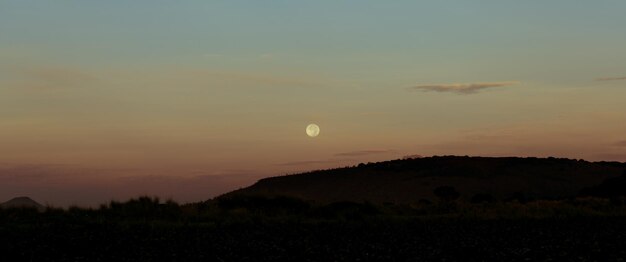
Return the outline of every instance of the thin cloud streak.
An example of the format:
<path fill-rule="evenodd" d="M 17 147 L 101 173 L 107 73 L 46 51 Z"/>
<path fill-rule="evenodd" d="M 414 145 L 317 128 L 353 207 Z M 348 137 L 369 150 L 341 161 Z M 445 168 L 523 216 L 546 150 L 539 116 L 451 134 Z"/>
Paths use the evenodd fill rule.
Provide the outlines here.
<path fill-rule="evenodd" d="M 474 94 L 481 90 L 498 87 L 502 87 L 515 85 L 520 83 L 517 81 L 506 81 L 502 82 L 492 82 L 470 83 L 463 83 L 443 84 L 421 85 L 415 86 L 410 89 L 417 90 L 421 90 L 427 92 L 447 92 L 461 94 Z"/>
<path fill-rule="evenodd" d="M 626 77 L 603 77 L 599 78 L 596 78 L 595 81 L 611 81 L 626 80 Z"/>
<path fill-rule="evenodd" d="M 281 163 L 277 165 L 286 166 L 293 166 L 308 165 L 323 164 L 339 162 L 339 160 L 311 160 L 309 161 L 298 161 L 282 163 Z"/>
<path fill-rule="evenodd" d="M 362 156 L 378 154 L 391 153 L 395 151 L 391 150 L 361 150 L 359 151 L 355 151 L 339 153 L 335 154 L 335 156 L 349 157 Z"/>

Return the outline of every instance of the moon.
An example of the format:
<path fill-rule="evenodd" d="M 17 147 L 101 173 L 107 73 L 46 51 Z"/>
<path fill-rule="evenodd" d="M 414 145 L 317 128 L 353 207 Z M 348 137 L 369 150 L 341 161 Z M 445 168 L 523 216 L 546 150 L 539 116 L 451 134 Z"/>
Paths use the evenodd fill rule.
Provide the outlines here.
<path fill-rule="evenodd" d="M 315 137 L 319 135 L 320 131 L 320 129 L 318 125 L 314 124 L 309 124 L 306 128 L 306 134 L 310 137 Z"/>

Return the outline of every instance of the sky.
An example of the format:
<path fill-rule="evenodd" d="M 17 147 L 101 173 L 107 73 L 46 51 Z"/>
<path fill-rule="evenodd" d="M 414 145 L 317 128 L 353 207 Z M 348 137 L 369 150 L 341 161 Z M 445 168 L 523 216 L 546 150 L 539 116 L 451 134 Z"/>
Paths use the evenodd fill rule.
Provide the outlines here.
<path fill-rule="evenodd" d="M 594 161 L 626 161 L 626 33 L 626 1 L 460 1 L 146 1 L 68 1 L 0 0 L 0 202 L 22 194 L 52 205 L 91 205 L 148 194 L 183 202 L 200 201 L 253 183 L 260 178 L 413 156 L 452 155 L 564 157 Z M 320 126 L 320 135 L 311 139 L 304 130 L 312 122 Z"/>

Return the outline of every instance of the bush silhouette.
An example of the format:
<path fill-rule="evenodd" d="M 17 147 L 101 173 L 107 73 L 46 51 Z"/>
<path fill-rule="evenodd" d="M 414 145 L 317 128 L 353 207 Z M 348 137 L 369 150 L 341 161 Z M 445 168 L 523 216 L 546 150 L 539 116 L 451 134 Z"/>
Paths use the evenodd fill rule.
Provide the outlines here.
<path fill-rule="evenodd" d="M 491 203 L 495 202 L 495 198 L 491 195 L 490 194 L 486 194 L 478 193 L 471 198 L 470 202 L 475 204 L 486 203 Z"/>
<path fill-rule="evenodd" d="M 506 199 L 507 203 L 508 202 L 516 201 L 523 204 L 532 201 L 533 199 L 527 196 L 526 195 L 524 192 L 521 192 L 517 191 L 519 192 L 514 192 L 511 196 Z"/>
<path fill-rule="evenodd" d="M 435 188 L 433 192 L 438 198 L 445 202 L 453 201 L 459 198 L 460 194 L 458 193 L 454 187 L 448 186 L 441 186 L 436 188 Z"/>
<path fill-rule="evenodd" d="M 181 213 L 180 207 L 176 202 L 169 200 L 164 203 L 161 203 L 158 197 L 153 198 L 146 196 L 131 199 L 126 202 L 111 201 L 108 206 L 106 205 L 101 206 L 100 209 L 112 216 L 124 218 L 132 218 L 145 220 L 158 219 L 172 219 L 178 217 Z"/>

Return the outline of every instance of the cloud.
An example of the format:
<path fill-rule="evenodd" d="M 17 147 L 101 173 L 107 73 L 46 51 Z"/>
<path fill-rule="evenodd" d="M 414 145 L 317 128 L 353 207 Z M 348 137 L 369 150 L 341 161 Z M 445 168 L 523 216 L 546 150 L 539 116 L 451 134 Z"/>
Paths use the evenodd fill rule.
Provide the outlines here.
<path fill-rule="evenodd" d="M 361 150 L 359 151 L 355 151 L 339 153 L 335 154 L 335 156 L 348 157 L 362 156 L 378 154 L 392 153 L 395 151 L 391 150 Z"/>
<path fill-rule="evenodd" d="M 626 80 L 626 77 L 601 77 L 599 78 L 594 79 L 597 81 L 613 81 L 622 80 Z"/>
<path fill-rule="evenodd" d="M 297 161 L 282 163 L 281 163 L 277 165 L 286 166 L 292 166 L 311 165 L 321 164 L 334 163 L 339 162 L 339 160 L 312 160 L 308 161 Z"/>
<path fill-rule="evenodd" d="M 493 82 L 471 83 L 462 83 L 444 84 L 422 85 L 415 86 L 410 89 L 416 90 L 440 92 L 448 92 L 460 94 L 474 94 L 481 90 L 491 88 L 498 87 L 511 86 L 520 83 L 516 81 L 506 81 L 504 82 Z"/>
<path fill-rule="evenodd" d="M 330 159 L 324 160 L 315 160 L 295 161 L 276 164 L 282 166 L 303 166 L 314 165 L 331 164 L 335 164 L 344 162 L 349 161 L 346 157 L 357 157 L 371 155 L 393 153 L 397 151 L 391 150 L 362 150 L 358 151 L 354 151 L 338 153 L 334 155 L 335 157 Z"/>

